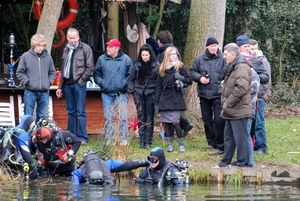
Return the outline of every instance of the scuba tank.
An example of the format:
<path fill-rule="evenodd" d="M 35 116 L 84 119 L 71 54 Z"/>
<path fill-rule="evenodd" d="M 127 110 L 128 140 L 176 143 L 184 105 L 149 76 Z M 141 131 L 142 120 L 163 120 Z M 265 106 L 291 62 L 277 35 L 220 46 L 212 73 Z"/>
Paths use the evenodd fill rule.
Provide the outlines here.
<path fill-rule="evenodd" d="M 168 183 L 170 183 L 172 179 L 173 178 L 172 173 L 171 167 L 175 167 L 177 168 L 179 172 L 178 171 L 176 179 L 177 178 L 181 179 L 183 182 L 183 184 L 189 184 L 189 183 L 188 162 L 187 160 L 182 160 L 176 159 L 175 163 L 169 163 L 162 173 L 162 176 L 158 184 L 158 186 L 162 186 L 164 183 L 165 180 Z"/>
<path fill-rule="evenodd" d="M 105 180 L 104 181 L 102 165 L 103 162 L 95 152 L 89 152 L 84 156 L 83 161 L 84 165 L 83 169 L 86 169 L 82 171 L 86 173 L 86 178 L 89 182 L 89 184 L 104 184 Z"/>
<path fill-rule="evenodd" d="M 181 174 L 179 175 L 183 178 L 185 178 L 185 184 L 189 184 L 189 176 L 188 169 L 189 165 L 187 160 L 182 160 L 176 159 L 175 163 L 174 163 L 177 167 L 179 170 Z"/>

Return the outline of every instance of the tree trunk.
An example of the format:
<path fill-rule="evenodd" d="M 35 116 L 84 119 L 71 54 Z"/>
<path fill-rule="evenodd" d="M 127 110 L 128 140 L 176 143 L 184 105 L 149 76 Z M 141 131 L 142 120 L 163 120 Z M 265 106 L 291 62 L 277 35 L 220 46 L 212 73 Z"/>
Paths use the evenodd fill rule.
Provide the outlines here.
<path fill-rule="evenodd" d="M 54 36 L 56 29 L 57 24 L 61 11 L 64 0 L 45 0 L 40 20 L 38 24 L 37 32 L 35 33 L 39 34 L 43 34 L 46 38 L 47 41 L 46 48 L 47 49 L 49 54 L 51 54 L 51 50 Z"/>
<path fill-rule="evenodd" d="M 159 15 L 159 19 L 157 21 L 153 35 L 154 38 L 156 38 L 156 36 L 160 28 L 161 23 L 162 21 L 163 13 L 165 6 L 166 0 L 160 0 Z"/>
<path fill-rule="evenodd" d="M 219 42 L 219 46 L 222 47 L 223 45 L 223 38 L 224 34 L 225 20 L 226 0 L 209 0 L 205 1 L 199 0 L 192 0 L 191 2 L 189 24 L 188 29 L 186 46 L 185 47 L 184 58 L 183 60 L 186 67 L 190 68 L 195 57 L 205 51 L 205 44 L 208 37 L 213 36 L 217 38 Z M 199 115 L 200 113 L 200 107 L 199 100 L 197 96 L 197 84 L 193 82 L 193 85 L 188 88 L 185 101 L 186 101 L 188 112 L 192 112 L 192 114 Z"/>
<path fill-rule="evenodd" d="M 114 38 L 119 38 L 119 6 L 118 2 L 108 2 L 108 23 L 107 34 L 108 40 Z"/>

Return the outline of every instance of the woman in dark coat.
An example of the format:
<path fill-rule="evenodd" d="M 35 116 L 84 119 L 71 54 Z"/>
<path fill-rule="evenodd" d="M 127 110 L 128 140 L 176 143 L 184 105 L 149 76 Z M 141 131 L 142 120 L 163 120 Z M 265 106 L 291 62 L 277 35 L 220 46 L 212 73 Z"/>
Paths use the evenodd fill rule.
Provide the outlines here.
<path fill-rule="evenodd" d="M 185 150 L 183 140 L 182 130 L 179 124 L 180 115 L 181 111 L 186 110 L 186 107 L 183 96 L 183 91 L 184 85 L 189 85 L 193 82 L 183 64 L 178 58 L 178 50 L 174 47 L 168 47 L 165 52 L 163 61 L 159 68 L 158 73 L 156 84 L 156 104 L 160 113 L 160 122 L 163 122 L 165 125 L 165 132 L 168 143 L 168 150 L 169 152 L 173 151 L 173 125 L 177 134 L 179 146 L 179 152 L 184 152 Z"/>
<path fill-rule="evenodd" d="M 136 108 L 138 116 L 138 123 L 140 144 L 140 148 L 150 148 L 152 141 L 154 129 L 154 115 L 155 111 L 154 107 L 155 97 L 154 99 L 155 92 L 157 72 L 158 63 L 154 52 L 152 48 L 149 44 L 144 44 L 140 49 L 137 61 L 132 70 L 130 75 L 129 75 L 127 84 L 129 93 L 133 95 Z"/>

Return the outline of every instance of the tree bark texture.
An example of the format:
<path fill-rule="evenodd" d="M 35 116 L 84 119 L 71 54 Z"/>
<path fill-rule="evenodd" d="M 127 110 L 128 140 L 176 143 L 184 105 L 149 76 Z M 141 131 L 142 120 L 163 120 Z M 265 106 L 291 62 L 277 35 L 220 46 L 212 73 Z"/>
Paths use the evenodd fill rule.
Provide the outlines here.
<path fill-rule="evenodd" d="M 213 36 L 217 38 L 219 42 L 219 46 L 222 47 L 223 45 L 223 40 L 225 25 L 225 20 L 226 0 L 192 0 L 191 2 L 189 23 L 188 27 L 187 40 L 185 48 L 184 57 L 183 62 L 184 60 L 185 67 L 190 68 L 196 56 L 205 51 L 205 47 L 206 41 L 208 37 Z M 200 114 L 200 109 L 199 100 L 197 94 L 197 85 L 194 81 L 193 85 L 188 88 L 185 99 L 188 111 L 193 113 Z"/>
<path fill-rule="evenodd" d="M 57 23 L 60 16 L 61 11 L 64 0 L 45 0 L 41 16 L 36 33 L 41 34 L 45 36 L 47 41 L 46 48 L 49 54 L 51 54 L 52 43 L 53 43 L 54 34 L 56 30 Z"/>
<path fill-rule="evenodd" d="M 113 38 L 119 38 L 119 6 L 118 2 L 114 2 L 110 1 L 112 2 L 108 2 L 108 23 L 107 34 L 108 40 L 112 39 Z"/>

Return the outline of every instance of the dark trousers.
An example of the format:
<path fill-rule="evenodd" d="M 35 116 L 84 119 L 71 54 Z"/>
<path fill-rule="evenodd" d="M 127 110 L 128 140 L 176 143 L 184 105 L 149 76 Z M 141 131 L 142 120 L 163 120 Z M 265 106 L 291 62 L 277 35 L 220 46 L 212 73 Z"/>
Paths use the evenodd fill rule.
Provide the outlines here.
<path fill-rule="evenodd" d="M 139 133 L 140 142 L 146 143 L 150 145 L 152 144 L 152 141 L 154 129 L 154 115 L 155 111 L 154 106 L 155 99 L 154 98 L 154 94 L 146 95 L 141 95 L 135 92 L 134 96 L 134 100 L 136 107 L 138 119 L 138 123 Z"/>
<path fill-rule="evenodd" d="M 190 124 L 187 119 L 185 119 L 181 114 L 180 119 L 179 125 L 178 123 L 176 126 L 176 127 L 175 129 L 173 124 L 172 124 L 165 130 L 167 138 L 168 137 L 174 137 L 174 130 L 176 130 L 179 132 L 176 132 L 178 138 L 182 138 L 182 133 L 183 135 L 182 131 L 179 131 L 179 129 L 182 130 L 187 130 Z"/>
<path fill-rule="evenodd" d="M 200 105 L 201 109 L 202 117 L 204 124 L 205 133 L 208 144 L 209 145 L 215 148 L 217 148 L 221 150 L 224 150 L 224 130 L 225 120 L 220 117 L 221 109 L 222 111 L 221 104 L 221 98 L 208 99 L 200 97 Z"/>
<path fill-rule="evenodd" d="M 248 132 L 247 130 L 248 118 L 242 118 L 244 119 L 230 120 L 225 120 L 224 137 L 224 142 L 225 146 L 224 153 L 222 160 L 220 161 L 219 166 L 225 166 L 231 164 L 235 149 L 237 149 L 237 165 L 240 166 L 244 166 L 248 164 L 249 156 Z"/>

